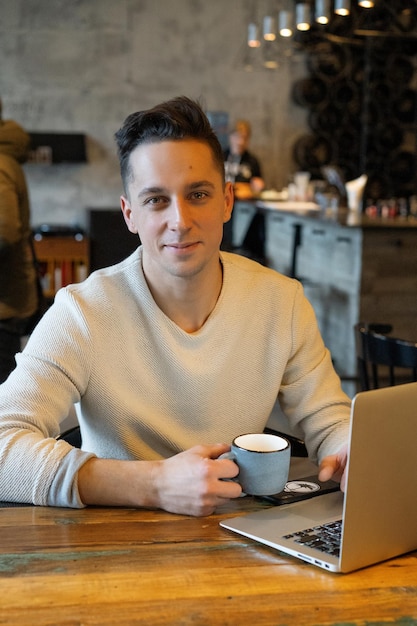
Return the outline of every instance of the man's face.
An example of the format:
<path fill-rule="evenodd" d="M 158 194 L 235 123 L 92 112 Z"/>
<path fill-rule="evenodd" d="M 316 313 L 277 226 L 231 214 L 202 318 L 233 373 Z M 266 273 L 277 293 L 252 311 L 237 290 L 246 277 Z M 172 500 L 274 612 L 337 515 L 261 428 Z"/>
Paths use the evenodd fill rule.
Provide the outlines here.
<path fill-rule="evenodd" d="M 243 130 L 239 131 L 236 131 L 230 134 L 230 147 L 232 154 L 241 155 L 247 149 L 249 141 L 249 136 L 247 132 Z"/>
<path fill-rule="evenodd" d="M 233 202 L 233 193 L 229 182 L 224 188 L 221 174 L 215 164 L 210 149 L 205 143 L 194 140 L 178 140 L 139 145 L 131 154 L 130 163 L 133 175 L 127 191 L 127 197 L 121 196 L 121 206 L 129 231 L 139 234 L 143 247 L 143 268 L 149 281 L 163 281 L 173 276 L 185 278 L 193 277 L 204 271 L 215 267 L 218 272 L 219 250 L 223 232 L 223 223 L 230 219 Z"/>

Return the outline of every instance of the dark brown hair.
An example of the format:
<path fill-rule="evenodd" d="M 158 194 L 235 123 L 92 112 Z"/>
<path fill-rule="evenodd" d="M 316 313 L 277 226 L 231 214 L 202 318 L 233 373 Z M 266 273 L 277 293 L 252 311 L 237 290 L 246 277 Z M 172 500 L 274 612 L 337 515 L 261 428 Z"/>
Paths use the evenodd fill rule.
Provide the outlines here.
<path fill-rule="evenodd" d="M 137 146 L 148 143 L 155 143 L 165 141 L 178 141 L 186 139 L 194 139 L 206 143 L 212 152 L 214 163 L 221 173 L 224 181 L 224 160 L 222 148 L 206 116 L 199 103 L 184 96 L 180 96 L 149 109 L 130 114 L 126 119 L 123 125 L 115 134 L 117 144 L 121 175 L 125 191 L 132 174 L 130 164 L 130 155 Z"/>

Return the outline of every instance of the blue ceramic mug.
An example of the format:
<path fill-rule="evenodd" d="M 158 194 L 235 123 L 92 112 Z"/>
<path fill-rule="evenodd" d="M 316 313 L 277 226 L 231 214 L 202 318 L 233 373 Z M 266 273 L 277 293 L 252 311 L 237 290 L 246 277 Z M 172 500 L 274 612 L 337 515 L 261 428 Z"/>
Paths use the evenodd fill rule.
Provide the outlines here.
<path fill-rule="evenodd" d="M 281 436 L 264 433 L 243 434 L 235 438 L 232 443 L 230 451 L 218 458 L 227 458 L 232 460 L 239 466 L 239 474 L 234 480 L 240 484 L 244 493 L 250 495 L 270 495 L 278 493 L 284 490 L 288 477 L 290 464 L 291 448 L 289 441 Z"/>

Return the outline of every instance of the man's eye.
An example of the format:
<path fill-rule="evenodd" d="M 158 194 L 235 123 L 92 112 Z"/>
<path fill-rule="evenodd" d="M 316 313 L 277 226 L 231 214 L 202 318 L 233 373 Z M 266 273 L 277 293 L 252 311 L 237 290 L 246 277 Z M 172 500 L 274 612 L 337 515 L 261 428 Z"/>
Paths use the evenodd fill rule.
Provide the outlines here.
<path fill-rule="evenodd" d="M 203 199 L 207 197 L 207 193 L 206 192 L 198 191 L 193 193 L 193 198 L 198 199 Z"/>
<path fill-rule="evenodd" d="M 160 203 L 161 202 L 161 198 L 159 197 L 150 197 L 145 200 L 144 204 L 149 205 L 156 205 Z"/>

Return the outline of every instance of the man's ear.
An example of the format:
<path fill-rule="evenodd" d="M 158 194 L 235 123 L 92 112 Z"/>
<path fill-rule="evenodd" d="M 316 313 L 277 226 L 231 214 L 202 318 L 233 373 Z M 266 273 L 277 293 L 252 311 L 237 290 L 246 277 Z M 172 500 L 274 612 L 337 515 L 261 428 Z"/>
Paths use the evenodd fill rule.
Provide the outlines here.
<path fill-rule="evenodd" d="M 120 204 L 124 219 L 126 224 L 128 228 L 131 233 L 136 234 L 137 232 L 137 228 L 134 223 L 132 217 L 132 211 L 129 200 L 123 195 L 120 198 Z"/>
<path fill-rule="evenodd" d="M 225 186 L 224 197 L 224 215 L 223 219 L 224 223 L 230 220 L 234 204 L 234 195 L 233 186 L 231 182 L 226 182 Z"/>

